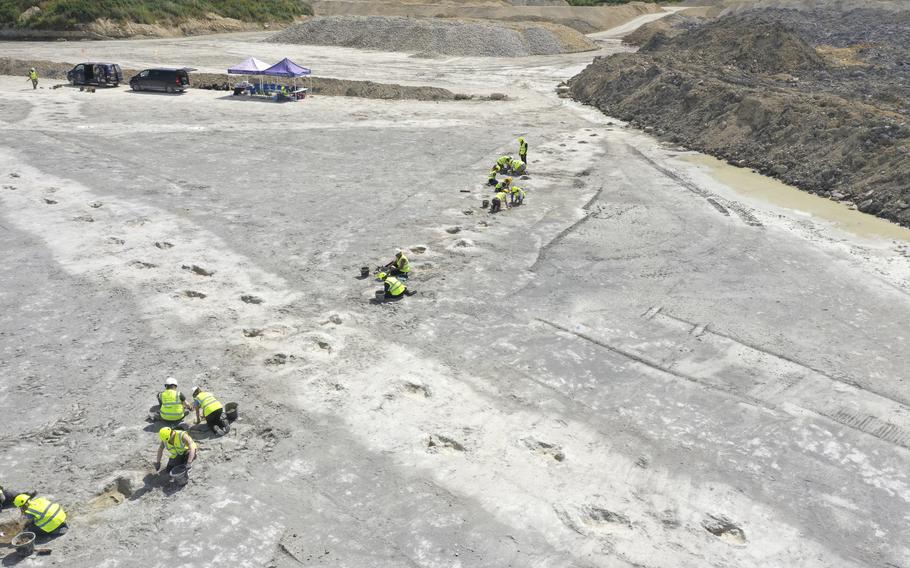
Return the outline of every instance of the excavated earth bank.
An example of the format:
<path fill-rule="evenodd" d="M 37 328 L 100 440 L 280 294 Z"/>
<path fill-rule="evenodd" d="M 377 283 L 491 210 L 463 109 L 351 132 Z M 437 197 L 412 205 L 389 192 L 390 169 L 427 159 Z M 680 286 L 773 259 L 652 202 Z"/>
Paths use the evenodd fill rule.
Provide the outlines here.
<path fill-rule="evenodd" d="M 855 203 L 860 210 L 910 226 L 910 104 L 910 70 L 905 64 L 910 47 L 910 11 L 816 8 L 811 10 L 769 9 L 734 14 L 707 24 L 694 24 L 692 19 L 680 19 L 675 31 L 654 33 L 638 53 L 600 57 L 569 82 L 572 97 L 685 146 L 752 168 L 813 193 Z"/>

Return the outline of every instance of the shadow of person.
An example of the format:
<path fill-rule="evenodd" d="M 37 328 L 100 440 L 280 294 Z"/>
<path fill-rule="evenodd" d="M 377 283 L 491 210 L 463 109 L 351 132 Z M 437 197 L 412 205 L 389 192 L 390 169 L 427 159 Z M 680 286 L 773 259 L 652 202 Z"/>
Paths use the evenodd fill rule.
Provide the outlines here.
<path fill-rule="evenodd" d="M 139 499 L 154 488 L 161 487 L 165 484 L 160 474 L 155 472 L 149 472 L 143 478 L 143 485 L 132 493 L 132 494 L 129 498 L 130 501 L 134 501 Z"/>
<path fill-rule="evenodd" d="M 18 564 L 29 557 L 19 555 L 16 551 L 12 551 L 5 557 L 3 559 L 0 565 L 5 566 L 14 566 Z"/>
<path fill-rule="evenodd" d="M 148 432 L 152 432 L 157 433 L 161 428 L 165 427 L 169 427 L 173 429 L 181 430 L 185 431 L 189 429 L 189 425 L 185 422 L 181 422 L 176 424 L 163 421 L 160 420 L 149 424 L 143 427 L 143 431 Z"/>
<path fill-rule="evenodd" d="M 222 437 L 219 435 L 212 431 L 204 421 L 203 423 L 191 425 L 187 430 L 194 440 L 209 440 L 215 438 Z"/>
<path fill-rule="evenodd" d="M 58 532 L 50 533 L 46 533 L 40 530 L 33 530 L 30 532 L 35 532 L 36 535 L 35 542 L 36 545 L 40 545 L 47 544 L 60 538 L 67 534 L 69 527 L 67 527 L 67 532 L 60 533 Z M 25 530 L 29 530 L 27 527 Z"/>
<path fill-rule="evenodd" d="M 170 496 L 174 495 L 184 489 L 188 484 L 182 485 L 177 483 L 167 483 L 162 490 L 166 496 Z"/>

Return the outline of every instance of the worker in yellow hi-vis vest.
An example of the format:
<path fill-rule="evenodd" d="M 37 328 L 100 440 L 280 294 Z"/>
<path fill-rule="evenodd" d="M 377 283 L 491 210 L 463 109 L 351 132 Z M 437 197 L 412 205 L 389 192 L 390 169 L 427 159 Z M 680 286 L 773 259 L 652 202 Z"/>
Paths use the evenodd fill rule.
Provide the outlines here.
<path fill-rule="evenodd" d="M 67 515 L 61 506 L 43 497 L 34 497 L 27 494 L 18 494 L 14 500 L 14 504 L 29 521 L 24 531 L 33 532 L 37 535 L 61 535 L 67 532 L 68 528 L 66 523 Z"/>
<path fill-rule="evenodd" d="M 208 427 L 215 433 L 221 435 L 227 434 L 230 430 L 230 426 L 224 414 L 224 407 L 222 403 L 216 399 L 214 395 L 209 392 L 202 390 L 200 386 L 195 386 L 193 390 L 193 402 L 192 404 L 196 414 L 196 424 L 201 423 L 201 418 L 205 418 Z"/>

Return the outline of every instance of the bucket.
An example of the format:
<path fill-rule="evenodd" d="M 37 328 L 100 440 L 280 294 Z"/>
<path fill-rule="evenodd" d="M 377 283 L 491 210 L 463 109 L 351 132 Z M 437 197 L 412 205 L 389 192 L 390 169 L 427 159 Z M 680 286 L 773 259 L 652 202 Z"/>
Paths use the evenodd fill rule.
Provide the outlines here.
<path fill-rule="evenodd" d="M 370 275 L 370 270 L 368 266 L 365 266 L 360 268 L 361 272 L 361 277 L 366 278 Z"/>
<path fill-rule="evenodd" d="M 486 200 L 486 199 L 482 201 L 482 208 L 486 209 L 487 208 L 489 207 L 489 200 Z"/>
<path fill-rule="evenodd" d="M 229 422 L 237 421 L 238 417 L 238 403 L 234 402 L 230 402 L 225 405 L 225 414 Z"/>
<path fill-rule="evenodd" d="M 178 465 L 173 468 L 170 472 L 170 479 L 172 483 L 176 483 L 178 485 L 186 485 L 188 482 L 188 473 L 187 469 L 185 465 Z"/>
<path fill-rule="evenodd" d="M 36 535 L 32 532 L 21 532 L 12 539 L 11 544 L 19 555 L 24 557 L 31 555 L 34 551 L 34 547 Z"/>

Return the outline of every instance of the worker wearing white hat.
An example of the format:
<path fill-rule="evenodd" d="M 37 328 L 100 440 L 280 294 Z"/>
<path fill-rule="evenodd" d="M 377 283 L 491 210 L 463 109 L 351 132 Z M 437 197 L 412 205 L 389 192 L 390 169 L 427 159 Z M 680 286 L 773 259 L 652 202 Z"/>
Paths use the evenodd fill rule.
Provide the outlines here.
<path fill-rule="evenodd" d="M 177 424 L 182 421 L 188 411 L 186 397 L 178 389 L 178 384 L 175 378 L 169 376 L 164 383 L 165 390 L 158 394 L 158 401 L 160 405 L 159 413 L 161 420 L 170 423 Z"/>

